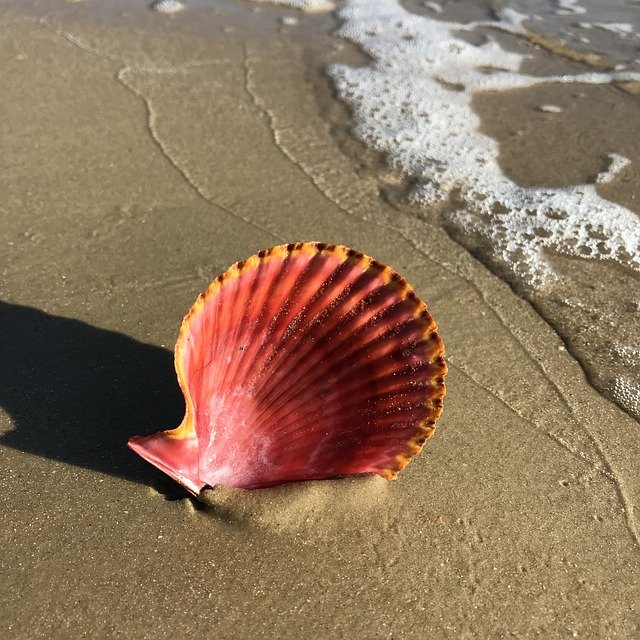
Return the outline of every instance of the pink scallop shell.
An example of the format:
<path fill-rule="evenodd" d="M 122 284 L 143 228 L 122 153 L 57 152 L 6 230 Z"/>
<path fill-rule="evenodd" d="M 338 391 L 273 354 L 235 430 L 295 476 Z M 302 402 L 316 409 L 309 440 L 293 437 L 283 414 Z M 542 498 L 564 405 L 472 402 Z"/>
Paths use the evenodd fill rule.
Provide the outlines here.
<path fill-rule="evenodd" d="M 444 348 L 433 319 L 406 281 L 390 268 L 348 247 L 315 243 L 300 243 L 273 247 L 236 264 L 219 277 L 201 294 L 183 321 L 175 350 L 175 366 L 186 403 L 186 415 L 180 427 L 148 436 L 132 436 L 128 444 L 135 451 L 197 495 L 205 486 L 220 484 L 251 489 L 289 482 L 368 473 L 394 478 L 431 436 L 442 410 L 447 368 L 443 356 Z"/>

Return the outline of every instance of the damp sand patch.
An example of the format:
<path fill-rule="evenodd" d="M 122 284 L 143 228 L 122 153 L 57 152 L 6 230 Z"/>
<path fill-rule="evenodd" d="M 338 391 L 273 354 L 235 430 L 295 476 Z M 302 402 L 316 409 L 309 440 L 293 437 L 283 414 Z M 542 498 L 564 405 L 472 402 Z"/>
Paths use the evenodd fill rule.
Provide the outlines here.
<path fill-rule="evenodd" d="M 523 187 L 565 187 L 582 184 L 595 184 L 598 195 L 640 214 L 640 170 L 640 128 L 626 127 L 620 124 L 640 121 L 640 102 L 634 97 L 621 91 L 613 85 L 565 85 L 551 84 L 503 92 L 480 92 L 473 95 L 472 108 L 480 117 L 480 131 L 499 143 L 498 161 L 503 173 L 514 182 Z M 554 110 L 542 109 L 540 105 L 555 106 Z"/>

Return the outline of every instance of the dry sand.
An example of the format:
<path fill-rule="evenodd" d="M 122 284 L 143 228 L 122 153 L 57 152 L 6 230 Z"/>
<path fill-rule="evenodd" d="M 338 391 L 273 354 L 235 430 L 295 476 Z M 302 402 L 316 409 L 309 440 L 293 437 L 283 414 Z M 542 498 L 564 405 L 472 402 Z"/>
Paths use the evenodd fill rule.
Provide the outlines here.
<path fill-rule="evenodd" d="M 303 15 L 294 30 L 281 25 L 281 9 L 226 2 L 192 22 L 132 12 L 110 17 L 53 1 L 37 9 L 6 3 L 0 13 L 0 92 L 3 104 L 0 197 L 1 332 L 2 338 L 0 473 L 0 638 L 408 638 L 535 637 L 632 638 L 640 636 L 639 424 L 593 390 L 577 363 L 542 317 L 428 219 L 420 221 L 379 196 L 381 178 L 392 191 L 397 179 L 373 170 L 376 161 L 340 135 L 343 112 L 316 71 L 321 61 L 358 59 L 356 54 L 326 35 L 331 18 Z M 276 243 L 308 239 L 349 244 L 393 266 L 412 283 L 438 320 L 450 363 L 445 411 L 435 437 L 396 482 L 362 478 L 299 484 L 252 492 L 217 488 L 201 508 L 125 447 L 127 436 L 176 426 L 183 409 L 172 368 L 172 349 L 181 317 L 211 278 L 235 261 Z"/>

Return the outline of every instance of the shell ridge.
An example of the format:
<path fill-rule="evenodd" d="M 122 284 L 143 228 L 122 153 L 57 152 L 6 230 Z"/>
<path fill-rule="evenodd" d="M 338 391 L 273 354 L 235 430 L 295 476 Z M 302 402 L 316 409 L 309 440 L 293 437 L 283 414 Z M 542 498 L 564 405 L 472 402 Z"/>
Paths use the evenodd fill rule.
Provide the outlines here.
<path fill-rule="evenodd" d="M 375 373 L 369 378 L 364 376 L 364 372 L 370 372 L 372 367 L 363 367 L 353 370 L 352 380 L 337 380 L 332 389 L 326 393 L 326 398 L 311 397 L 307 398 L 307 395 L 311 396 L 313 391 L 308 389 L 303 400 L 304 406 L 309 408 L 310 413 L 316 412 L 321 401 L 331 406 L 338 405 L 344 407 L 345 401 L 353 398 L 358 389 L 364 382 L 373 387 L 375 391 L 370 391 L 365 398 L 371 397 L 380 392 L 391 395 L 402 393 L 408 385 L 420 390 L 424 401 L 424 395 L 438 388 L 419 379 L 419 373 L 415 372 L 411 374 L 415 381 L 408 379 L 407 375 L 400 377 L 397 373 L 389 374 L 379 377 L 375 377 Z M 284 422 L 290 414 L 295 412 L 295 407 L 289 407 L 288 411 L 282 414 L 280 425 Z"/>
<path fill-rule="evenodd" d="M 196 385 L 200 390 L 195 406 L 195 427 L 199 443 L 198 452 L 198 463 L 199 475 L 204 478 L 206 466 L 214 459 L 213 443 L 216 437 L 216 430 L 222 414 L 226 409 L 221 391 L 224 376 L 228 371 L 228 366 L 223 367 L 221 372 L 218 364 L 225 361 L 229 357 L 227 345 L 230 325 L 235 333 L 238 323 L 231 324 L 231 316 L 236 306 L 240 294 L 238 287 L 228 286 L 239 277 L 238 262 L 219 277 L 219 288 L 209 302 L 198 315 L 200 330 L 200 343 L 204 343 L 209 356 L 207 361 L 202 363 L 199 370 L 194 371 L 194 381 L 201 383 Z M 203 333 L 208 324 L 215 329 L 215 333 L 207 334 Z M 211 304 L 211 300 L 216 300 L 218 304 Z M 197 350 L 194 343 L 191 350 Z M 209 343 L 205 338 L 210 338 Z"/>
<path fill-rule="evenodd" d="M 344 365 L 346 360 L 351 357 L 353 346 L 361 335 L 366 334 L 369 329 L 379 323 L 384 316 L 394 311 L 395 304 L 380 310 L 354 331 L 343 331 L 342 335 L 334 340 L 332 347 L 323 353 L 324 365 L 316 359 L 310 359 L 304 363 L 302 370 L 295 371 L 296 378 L 300 384 L 312 384 L 326 375 L 327 368 Z M 276 399 L 272 397 L 272 393 L 277 393 L 277 398 L 287 393 L 287 386 L 282 384 L 283 372 L 279 377 L 273 376 L 266 395 L 260 394 L 257 398 L 260 404 L 271 406 L 275 403 Z M 331 357 L 344 349 L 343 355 L 336 361 L 331 362 Z M 317 343 L 324 346 L 324 339 Z M 362 350 L 364 346 L 357 346 L 357 350 Z M 354 313 L 356 322 L 360 319 Z M 306 376 L 312 376 L 311 380 L 307 380 Z M 331 341 L 330 335 L 327 341 Z M 320 349 L 316 350 L 320 353 Z"/>
<path fill-rule="evenodd" d="M 294 353 L 286 350 L 292 346 L 294 351 L 298 348 L 304 347 L 309 330 L 315 323 L 312 314 L 312 306 L 316 300 L 321 296 L 321 288 L 313 294 L 313 296 L 302 307 L 298 313 L 293 317 L 274 345 L 271 354 L 271 358 L 268 362 L 267 367 L 272 371 L 277 368 L 283 359 L 287 360 Z M 305 330 L 305 324 L 308 326 Z"/>
<path fill-rule="evenodd" d="M 303 313 L 309 298 L 314 295 L 315 291 L 305 291 L 305 286 L 309 281 L 313 279 L 317 272 L 322 266 L 322 255 L 316 252 L 309 260 L 299 275 L 294 284 L 288 298 L 300 297 L 297 305 L 294 309 L 290 306 L 286 308 L 286 313 L 280 314 L 277 330 L 274 329 L 269 336 L 264 337 L 271 342 L 268 355 L 264 358 L 262 369 L 271 368 L 271 363 L 282 343 L 287 341 L 292 332 L 295 328 L 296 319 L 299 314 Z M 307 296 L 302 296 L 300 292 L 304 292 Z"/>
<path fill-rule="evenodd" d="M 257 361 L 252 364 L 252 368 L 259 370 L 264 370 L 277 340 L 274 336 L 280 336 L 280 331 L 287 327 L 285 323 L 290 311 L 290 309 L 285 302 L 277 310 L 269 322 L 268 327 L 261 340 L 261 348 L 257 351 L 260 356 L 260 365 Z M 286 271 L 292 265 L 287 264 L 283 265 L 282 273 L 287 277 L 282 279 L 280 290 L 285 289 L 286 293 L 279 291 L 280 295 L 280 299 L 286 301 L 290 298 L 294 290 L 300 274 L 292 270 L 287 275 Z"/>
<path fill-rule="evenodd" d="M 216 375 L 218 371 L 216 365 L 224 359 L 224 336 L 229 323 L 229 317 L 233 304 L 233 297 L 229 302 L 229 298 L 234 293 L 228 286 L 222 287 L 216 296 L 221 304 L 211 308 L 208 315 L 208 309 L 199 314 L 200 342 L 205 344 L 208 348 L 208 358 L 201 363 L 199 367 L 194 370 L 194 381 L 200 383 L 195 385 L 200 391 L 195 403 L 196 419 L 196 431 L 199 442 L 199 457 L 204 453 L 203 444 L 212 442 L 213 423 L 217 417 L 215 405 L 211 400 L 217 396 L 219 391 L 218 379 Z M 211 335 L 211 340 L 208 344 L 204 338 L 210 334 L 202 334 L 207 318 L 211 313 L 211 324 L 217 327 L 216 333 Z M 227 270 L 221 279 L 221 285 L 225 278 L 231 278 L 231 270 Z M 192 345 L 192 351 L 197 351 L 196 345 Z M 202 397 L 204 389 L 206 393 L 206 398 Z"/>
<path fill-rule="evenodd" d="M 271 353 L 269 358 L 266 362 L 265 369 L 269 368 L 273 368 L 272 364 L 275 364 L 276 349 L 274 348 Z M 279 349 L 277 353 L 281 356 L 283 355 L 281 351 Z M 345 257 L 349 257 L 347 253 L 345 253 Z M 280 337 L 281 338 L 282 337 L 282 333 L 281 332 Z M 361 274 L 362 277 L 365 274 Z M 278 347 L 281 345 L 277 345 Z"/>
<path fill-rule="evenodd" d="M 263 309 L 259 316 L 259 322 L 257 326 L 258 334 L 264 336 L 259 340 L 253 341 L 250 350 L 246 355 L 246 362 L 242 376 L 242 384 L 245 388 L 249 388 L 249 377 L 255 377 L 256 371 L 259 367 L 259 360 L 264 357 L 264 348 L 266 337 L 269 332 L 268 326 L 274 321 Z M 265 301 L 272 297 L 277 299 L 281 295 L 280 291 L 286 284 L 285 272 L 288 267 L 286 258 L 281 263 L 279 269 L 272 279 L 274 287 L 265 286 Z M 261 258 L 265 262 L 273 258 L 272 254 Z"/>
<path fill-rule="evenodd" d="M 313 387 L 321 382 L 329 372 L 314 365 L 310 367 L 309 372 L 316 375 L 310 379 L 304 378 L 300 372 L 297 373 L 296 378 L 300 387 Z M 263 406 L 267 406 L 269 415 L 261 416 L 264 420 L 269 421 L 279 408 L 278 402 L 290 389 L 289 385 L 283 384 L 281 387 L 282 391 L 278 397 L 269 397 Z M 347 371 L 347 360 L 353 357 L 353 352 L 343 354 L 343 359 L 335 363 L 337 369 Z M 363 372 L 358 369 L 354 369 L 350 367 L 347 376 L 352 374 L 360 380 L 364 379 Z M 417 338 L 414 342 L 416 345 L 427 344 L 423 338 Z M 295 403 L 295 397 L 285 397 L 284 400 L 292 405 Z M 390 356 L 383 354 L 380 360 L 386 360 Z M 368 346 L 364 344 L 360 349 L 361 352 Z M 342 345 L 337 345 L 336 350 L 342 349 Z M 405 345 L 400 345 L 403 350 L 408 347 Z M 379 338 L 379 340 L 384 340 L 384 338 Z M 410 325 L 410 321 L 406 324 Z"/>
<path fill-rule="evenodd" d="M 203 370 L 207 362 L 212 360 L 212 355 L 211 348 L 206 351 L 200 351 L 193 349 L 193 344 L 202 334 L 215 336 L 218 332 L 213 332 L 207 333 L 207 324 L 208 316 L 206 308 L 204 304 L 205 294 L 200 294 L 194 304 L 185 318 L 185 324 L 184 347 L 189 356 L 190 369 L 193 371 Z"/>
<path fill-rule="evenodd" d="M 243 406 L 233 399 L 229 400 L 227 393 L 229 385 L 230 361 L 233 357 L 230 351 L 233 346 L 233 339 L 226 332 L 218 337 L 219 348 L 217 354 L 221 370 L 210 369 L 209 374 L 205 380 L 214 398 L 205 409 L 197 414 L 196 429 L 203 442 L 200 453 L 205 455 L 207 463 L 215 458 L 215 452 L 212 447 L 213 441 L 213 431 L 220 430 L 223 437 L 226 430 L 226 425 L 233 418 L 238 417 L 238 409 L 242 413 Z M 226 286 L 221 291 L 222 300 L 219 305 L 223 312 L 221 326 L 226 328 L 230 324 L 229 313 L 235 310 L 239 310 L 239 286 L 232 287 Z M 223 274 L 223 279 L 237 281 L 241 274 L 243 262 L 235 265 Z M 304 264 L 298 274 L 294 270 L 292 286 L 287 296 L 292 296 L 304 273 L 309 270 L 309 264 Z M 285 321 L 290 314 L 290 308 L 283 307 Z M 218 374 L 217 379 L 211 383 L 210 376 Z M 231 335 L 235 336 L 238 323 Z M 275 256 L 280 252 L 275 250 L 271 253 Z"/>
<path fill-rule="evenodd" d="M 310 299 L 304 310 L 304 316 L 302 319 L 307 322 L 314 322 L 317 316 L 322 313 L 338 299 L 342 291 L 352 283 L 348 279 L 354 274 L 348 259 L 345 259 L 338 264 L 336 268 L 332 271 Z"/>
<path fill-rule="evenodd" d="M 227 345 L 226 364 L 223 359 L 222 374 L 216 381 L 216 392 L 229 387 L 232 381 L 237 380 L 236 373 L 245 353 L 241 349 L 243 341 L 240 339 L 248 330 L 245 317 L 241 320 L 233 323 L 232 331 L 221 337 Z M 234 286 L 234 297 L 230 305 L 232 309 L 240 311 L 246 310 L 248 301 L 254 293 L 259 283 L 259 270 L 254 270 L 243 277 L 251 279 L 246 287 Z M 244 263 L 239 263 L 235 266 L 238 270 L 237 278 L 242 277 L 242 268 Z M 250 270 L 246 269 L 245 274 Z"/>
<path fill-rule="evenodd" d="M 343 373 L 336 374 L 335 385 L 341 389 L 344 385 L 344 378 L 350 376 L 356 377 L 362 383 L 369 380 L 364 374 L 379 361 L 383 361 L 391 357 L 391 355 L 407 348 L 407 344 L 386 344 L 387 351 L 377 356 L 373 362 L 365 356 L 369 349 L 388 342 L 389 332 L 378 337 L 370 343 L 353 352 L 345 354 L 336 364 L 336 368 Z M 276 431 L 283 424 L 282 407 L 288 404 L 290 412 L 299 410 L 300 406 L 306 411 L 308 405 L 308 401 L 305 396 L 308 389 L 314 389 L 321 385 L 329 373 L 323 369 L 314 371 L 315 375 L 311 380 L 300 378 L 296 384 L 282 384 L 283 392 L 279 397 L 268 401 L 269 413 L 264 417 L 263 421 L 256 424 L 262 426 L 262 422 L 268 423 L 276 416 L 278 416 Z M 423 341 L 419 339 L 413 342 L 418 345 Z M 293 388 L 298 390 L 291 393 Z M 408 325 L 414 321 L 407 321 Z M 359 359 L 364 358 L 364 362 Z"/>
<path fill-rule="evenodd" d="M 281 378 L 294 372 L 298 375 L 306 374 L 318 364 L 318 360 L 332 354 L 346 342 L 357 337 L 353 327 L 364 319 L 360 316 L 363 306 L 373 307 L 374 302 L 379 303 L 375 298 L 385 294 L 384 287 L 379 287 L 368 292 L 365 297 L 357 300 L 354 305 L 347 307 L 344 313 L 331 322 L 327 319 L 325 326 L 321 326 L 319 335 L 311 336 L 305 336 L 304 340 L 298 341 L 298 349 L 307 346 L 307 352 L 316 352 L 316 357 L 305 360 L 299 357 L 295 359 L 291 354 L 287 354 L 288 367 L 282 369 L 278 375 L 273 375 L 271 371 L 269 381 L 261 391 L 260 399 L 264 400 L 279 383 Z M 324 354 L 320 348 L 333 341 L 332 349 Z M 298 370 L 302 366 L 302 371 Z"/>
<path fill-rule="evenodd" d="M 399 327 L 393 327 L 388 333 L 397 335 L 400 331 Z M 409 319 L 404 323 L 409 327 L 414 321 L 413 319 Z M 401 344 L 399 345 L 395 345 L 395 351 L 406 346 L 406 345 Z M 417 343 L 423 342 L 419 338 L 416 342 Z M 386 356 L 383 353 L 382 359 L 384 360 Z M 278 422 L 279 424 L 283 424 L 279 419 Z M 275 434 L 272 429 L 272 435 L 276 435 Z M 361 347 L 361 351 L 365 348 Z M 380 341 L 380 336 L 377 340 Z M 369 348 L 372 346 L 368 344 Z M 432 337 L 430 333 L 429 336 Z M 273 416 L 270 418 L 273 419 Z"/>
<path fill-rule="evenodd" d="M 201 330 L 200 341 L 204 343 L 202 350 L 203 356 L 197 367 L 194 365 L 194 382 L 200 381 L 200 388 L 209 381 L 209 376 L 205 373 L 220 360 L 222 345 L 221 334 L 227 322 L 229 305 L 220 304 L 214 305 L 206 304 L 208 294 L 204 294 L 202 311 L 198 314 L 199 326 Z M 225 273 L 216 279 L 217 285 L 207 290 L 211 296 L 210 300 L 223 300 L 227 293 L 224 286 L 225 280 Z M 196 425 L 196 430 L 199 440 L 205 437 L 209 440 L 209 434 L 204 432 L 204 426 L 199 418 L 203 410 L 200 396 L 194 404 Z M 190 344 L 191 353 L 198 351 L 195 344 Z M 204 337 L 210 337 L 210 342 L 206 342 Z M 204 406 L 204 410 L 208 412 L 208 407 Z M 195 383 L 193 387 L 199 387 Z M 203 451 L 199 449 L 199 455 Z"/>
<path fill-rule="evenodd" d="M 280 351 L 276 353 L 270 362 L 269 370 L 264 373 L 271 380 L 273 370 L 278 368 L 283 361 L 294 365 L 307 352 L 312 351 L 324 336 L 332 331 L 333 327 L 340 322 L 342 317 L 352 312 L 351 308 L 346 306 L 352 303 L 353 290 L 357 282 L 352 282 L 337 296 L 335 300 L 312 318 L 304 332 L 297 336 L 286 344 L 292 343 L 287 351 L 284 345 L 280 345 Z M 355 281 L 360 280 L 364 274 L 360 274 Z M 357 299 L 356 304 L 362 301 Z"/>
<path fill-rule="evenodd" d="M 376 389 L 385 393 L 400 395 L 401 388 L 411 383 L 406 379 L 408 375 L 405 368 L 403 379 L 398 382 L 398 374 L 388 374 L 379 379 L 373 378 L 368 379 L 362 373 L 367 371 L 367 366 L 363 366 L 359 369 L 352 370 L 353 376 L 350 383 L 342 380 L 337 381 L 332 392 L 327 394 L 325 400 L 306 396 L 313 396 L 313 389 L 307 385 L 301 395 L 300 402 L 291 403 L 287 411 L 279 415 L 271 432 L 276 435 L 280 430 L 285 431 L 290 427 L 288 419 L 297 412 L 300 403 L 305 407 L 305 413 L 314 414 L 321 409 L 321 403 L 344 407 L 343 401 L 352 397 L 359 385 L 366 383 L 375 385 Z M 438 393 L 438 387 L 424 382 L 417 382 L 416 387 L 420 389 L 423 403 L 426 396 Z M 419 380 L 420 371 L 410 371 L 411 376 Z M 300 420 L 307 426 L 304 428 L 309 428 L 310 423 L 305 420 Z M 385 381 L 390 387 L 384 386 Z"/>
<path fill-rule="evenodd" d="M 266 325 L 269 321 L 268 314 L 264 312 L 264 307 L 269 296 L 274 294 L 274 288 L 277 293 L 277 285 L 273 288 L 272 283 L 277 283 L 287 262 L 283 260 L 270 278 L 261 278 L 261 288 L 251 301 L 251 316 L 256 318 L 253 328 L 253 334 L 258 336 L 262 334 Z M 248 376 L 254 375 L 255 363 L 260 351 L 261 341 L 254 339 L 249 339 L 241 361 L 241 365 L 236 373 L 238 388 L 247 389 L 249 384 Z M 260 259 L 260 263 L 256 266 L 256 270 L 272 267 L 274 261 L 267 256 Z"/>
<path fill-rule="evenodd" d="M 358 418 L 362 419 L 368 416 L 372 418 L 379 412 L 384 412 L 391 416 L 391 407 L 386 405 L 395 404 L 395 408 L 401 413 L 405 411 L 410 412 L 414 418 L 421 420 L 427 417 L 428 409 L 425 405 L 423 390 L 418 388 L 410 392 L 398 390 L 388 394 L 384 401 L 375 402 L 378 392 L 374 390 L 363 396 L 358 396 L 351 392 L 340 393 L 339 397 L 320 399 L 311 397 L 312 393 L 307 390 L 302 412 L 290 410 L 279 418 L 277 427 L 272 432 L 274 440 L 280 436 L 285 438 L 288 431 L 295 425 L 296 421 L 305 424 L 305 431 L 324 430 L 323 421 L 328 421 L 335 424 L 339 422 L 348 423 L 353 419 Z M 405 425 L 406 429 L 415 430 L 415 420 L 412 426 Z M 352 429 L 358 433 L 367 429 Z"/>

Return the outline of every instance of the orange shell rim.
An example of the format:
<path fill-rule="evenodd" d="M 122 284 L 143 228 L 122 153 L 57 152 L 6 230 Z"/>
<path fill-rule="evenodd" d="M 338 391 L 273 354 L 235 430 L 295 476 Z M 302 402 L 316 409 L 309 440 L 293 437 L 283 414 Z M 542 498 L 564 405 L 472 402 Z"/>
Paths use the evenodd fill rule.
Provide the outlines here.
<path fill-rule="evenodd" d="M 194 411 L 180 356 L 189 334 L 189 324 L 202 310 L 206 302 L 215 296 L 225 284 L 237 279 L 245 269 L 257 267 L 261 263 L 278 258 L 283 259 L 289 256 L 304 253 L 311 255 L 326 254 L 338 255 L 343 262 L 350 258 L 360 261 L 366 270 L 375 269 L 379 271 L 381 278 L 387 282 L 393 280 L 401 287 L 403 298 L 410 297 L 417 305 L 416 315 L 422 315 L 429 321 L 423 337 L 428 337 L 438 346 L 431 361 L 439 364 L 441 369 L 436 378 L 438 392 L 427 399 L 429 416 L 418 423 L 418 433 L 408 440 L 404 451 L 395 456 L 395 464 L 381 470 L 379 474 L 388 479 L 396 479 L 398 473 L 408 465 L 415 456 L 421 452 L 427 440 L 433 436 L 436 430 L 435 424 L 442 414 L 443 408 L 443 400 L 446 394 L 445 377 L 448 371 L 444 356 L 444 344 L 438 332 L 436 322 L 428 311 L 426 303 L 417 295 L 409 283 L 391 267 L 355 249 L 342 245 L 313 241 L 278 245 L 252 254 L 249 258 L 236 262 L 224 272 L 216 277 L 207 288 L 198 297 L 183 319 L 174 351 L 174 364 L 179 384 L 185 399 L 186 407 L 185 417 L 181 425 L 176 429 L 164 432 L 175 437 L 182 437 L 195 431 L 193 420 Z"/>

